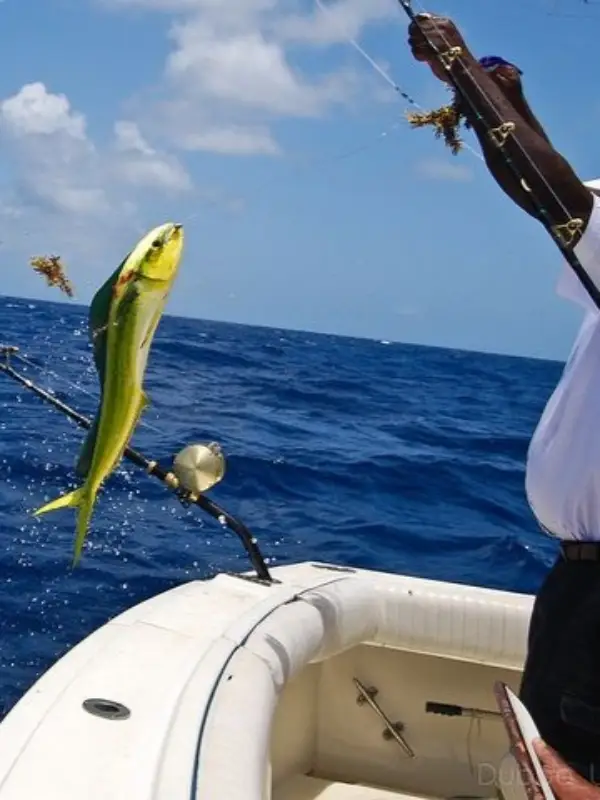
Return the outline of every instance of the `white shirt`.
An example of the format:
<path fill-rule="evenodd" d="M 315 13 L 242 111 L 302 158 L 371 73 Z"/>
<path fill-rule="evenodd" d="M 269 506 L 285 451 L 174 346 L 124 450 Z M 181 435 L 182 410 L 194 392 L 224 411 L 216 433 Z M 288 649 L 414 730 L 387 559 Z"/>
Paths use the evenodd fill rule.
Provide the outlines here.
<path fill-rule="evenodd" d="M 546 407 L 530 443 L 527 460 L 526 491 L 529 503 L 539 523 L 549 533 L 562 539 L 579 540 L 600 540 L 600 313 L 570 266 L 566 263 L 557 288 L 559 294 L 580 305 L 584 311 L 583 321 L 559 382 Z M 587 228 L 574 250 L 584 270 L 600 289 L 600 198 L 594 194 L 594 207 Z"/>

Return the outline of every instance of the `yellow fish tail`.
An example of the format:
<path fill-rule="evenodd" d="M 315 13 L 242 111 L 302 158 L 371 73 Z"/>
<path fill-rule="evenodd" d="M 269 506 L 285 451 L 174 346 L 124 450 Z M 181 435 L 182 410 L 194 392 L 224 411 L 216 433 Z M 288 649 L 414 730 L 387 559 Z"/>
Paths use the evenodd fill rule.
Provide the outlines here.
<path fill-rule="evenodd" d="M 72 567 L 76 566 L 80 559 L 83 545 L 86 537 L 93 510 L 95 499 L 95 492 L 88 492 L 82 494 L 77 503 L 79 507 L 76 528 L 76 536 L 74 554 L 72 563 Z"/>
<path fill-rule="evenodd" d="M 41 507 L 34 512 L 34 516 L 39 516 L 45 513 L 66 508 L 79 508 L 77 519 L 75 548 L 72 566 L 75 567 L 80 559 L 83 545 L 87 532 L 93 509 L 95 495 L 83 486 L 73 491 L 65 494 Z"/>

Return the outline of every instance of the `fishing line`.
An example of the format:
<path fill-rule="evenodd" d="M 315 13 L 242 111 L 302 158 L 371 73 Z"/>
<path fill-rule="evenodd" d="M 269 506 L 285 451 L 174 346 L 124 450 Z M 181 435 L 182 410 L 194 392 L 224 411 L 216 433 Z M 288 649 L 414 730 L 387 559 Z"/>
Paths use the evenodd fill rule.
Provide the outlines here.
<path fill-rule="evenodd" d="M 300 163 L 291 167 L 290 170 L 283 175 L 279 175 L 259 185 L 259 191 L 281 181 L 285 181 L 298 170 L 304 170 L 311 169 L 317 166 L 322 166 L 344 160 L 369 149 L 375 144 L 389 136 L 392 133 L 405 125 L 406 121 L 402 120 L 393 123 L 382 131 L 363 143 L 349 150 L 345 150 L 339 153 L 330 155 L 320 154 L 304 160 Z M 187 223 L 201 216 L 203 210 L 199 209 L 183 217 L 183 223 Z M 205 198 L 206 204 L 217 208 L 219 207 L 219 201 L 209 198 Z"/>
<path fill-rule="evenodd" d="M 475 117 L 487 126 L 488 124 L 479 113 L 469 93 L 462 88 L 460 79 L 451 74 L 452 63 L 457 59 L 466 74 L 471 78 L 477 90 L 501 122 L 497 128 L 487 130 L 487 134 L 498 149 L 507 167 L 529 196 L 539 215 L 539 219 L 552 237 L 559 249 L 582 283 L 596 306 L 600 309 L 600 292 L 583 268 L 574 252 L 567 250 L 563 244 L 560 231 L 564 231 L 570 242 L 583 225 L 583 220 L 573 218 L 567 208 L 513 133 L 514 124 L 507 120 L 502 122 L 502 116 L 485 90 L 481 88 L 466 65 L 460 61 L 461 49 L 453 47 L 444 34 L 443 29 L 433 21 L 440 37 L 447 49 L 443 54 L 423 30 L 421 23 L 414 11 L 410 0 L 398 0 L 399 4 L 413 24 L 417 27 L 424 39 L 443 67 L 456 91 L 469 105 Z M 528 165 L 537 175 L 541 182 L 565 214 L 568 222 L 558 225 L 553 225 L 549 214 L 528 185 L 510 157 L 504 153 L 503 146 L 510 137 Z M 431 19 L 432 15 L 422 10 L 425 17 Z"/>
<path fill-rule="evenodd" d="M 416 101 L 389 76 L 354 38 L 346 35 L 345 40 L 357 50 L 357 51 L 386 82 L 391 88 L 412 106 L 420 111 L 424 110 L 422 106 Z M 463 147 L 474 155 L 478 160 L 484 161 L 484 157 L 467 143 L 463 143 Z M 320 0 L 315 0 L 316 5 L 325 13 L 333 17 L 333 12 Z"/>
<path fill-rule="evenodd" d="M 72 389 L 80 392 L 92 399 L 95 403 L 99 403 L 99 397 L 92 392 L 86 389 L 80 385 L 71 381 L 67 378 L 46 366 L 42 364 L 37 364 L 29 358 L 19 353 L 12 353 L 12 358 L 18 360 L 30 368 L 46 374 L 58 381 L 62 381 L 67 386 Z M 163 431 L 140 417 L 140 426 L 145 427 L 154 432 L 162 435 Z"/>
<path fill-rule="evenodd" d="M 423 107 L 385 71 L 365 49 L 353 37 L 344 36 L 345 41 L 352 46 L 389 87 L 412 107 L 420 111 L 424 111 Z M 375 141 L 372 140 L 351 150 L 332 156 L 318 156 L 313 159 L 309 159 L 298 167 L 292 167 L 290 172 L 294 172 L 298 168 L 302 169 L 313 168 L 321 164 L 333 163 L 343 160 L 368 149 L 372 144 L 385 138 L 391 133 L 407 124 L 407 120 L 394 123 L 375 137 Z M 465 141 L 462 146 L 481 162 L 485 161 L 482 155 Z M 316 6 L 325 14 L 333 17 L 333 12 L 320 0 L 315 0 Z M 289 177 L 285 175 L 275 177 L 272 181 L 268 181 L 261 185 L 262 189 Z M 200 209 L 183 218 L 184 223 L 198 218 L 202 213 Z M 218 201 L 207 199 L 208 204 L 218 208 Z"/>
<path fill-rule="evenodd" d="M 402 89 L 358 43 L 356 40 L 347 35 L 346 39 L 359 53 L 376 71 L 388 84 L 395 91 L 412 105 L 417 106 L 418 104 L 413 100 L 411 96 Z M 320 0 L 315 0 L 316 5 L 327 15 L 330 15 L 333 19 L 333 12 Z"/>

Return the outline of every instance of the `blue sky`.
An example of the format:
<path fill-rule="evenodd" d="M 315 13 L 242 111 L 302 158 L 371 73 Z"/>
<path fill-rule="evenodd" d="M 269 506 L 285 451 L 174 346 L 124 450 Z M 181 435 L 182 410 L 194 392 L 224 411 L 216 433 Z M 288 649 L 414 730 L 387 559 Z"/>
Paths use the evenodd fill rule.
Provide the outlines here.
<path fill-rule="evenodd" d="M 407 106 L 347 41 L 352 36 L 421 105 L 431 109 L 446 101 L 447 93 L 425 67 L 412 61 L 406 43 L 406 21 L 393 0 L 329 0 L 330 14 L 321 12 L 311 0 L 39 0 L 1 0 L 0 17 L 3 34 L 0 76 L 1 183 L 3 294 L 61 300 L 27 265 L 31 255 L 54 252 L 64 257 L 80 303 L 88 303 L 95 290 L 144 231 L 168 219 L 184 222 L 187 235 L 185 258 L 167 312 L 181 315 L 553 358 L 565 358 L 578 323 L 578 311 L 554 294 L 561 256 L 540 225 L 512 206 L 477 158 L 467 151 L 455 158 L 428 130 L 411 130 L 402 118 Z M 454 17 L 476 55 L 498 54 L 522 66 L 527 96 L 555 142 L 583 178 L 600 177 L 600 152 L 595 135 L 600 119 L 594 73 L 583 67 L 582 54 L 595 52 L 600 10 L 579 0 L 526 0 L 511 4 L 481 0 L 446 0 L 442 7 L 425 9 Z"/>

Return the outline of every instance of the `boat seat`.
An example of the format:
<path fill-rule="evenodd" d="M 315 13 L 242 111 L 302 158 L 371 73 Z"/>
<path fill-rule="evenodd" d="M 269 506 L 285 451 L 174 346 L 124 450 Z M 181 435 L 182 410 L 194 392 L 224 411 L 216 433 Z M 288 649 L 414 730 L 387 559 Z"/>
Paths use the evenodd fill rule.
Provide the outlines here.
<path fill-rule="evenodd" d="M 367 786 L 360 784 L 352 784 L 341 782 L 334 782 L 323 779 L 311 777 L 304 775 L 297 775 L 279 785 L 273 793 L 273 800 L 427 800 L 424 796 L 408 794 L 393 790 Z"/>

